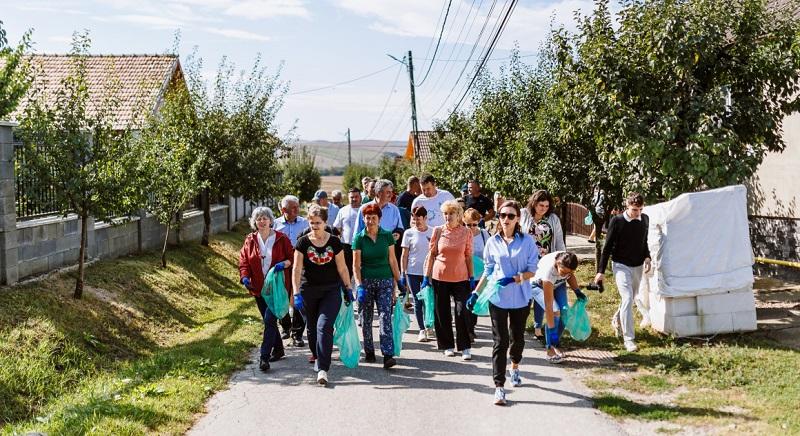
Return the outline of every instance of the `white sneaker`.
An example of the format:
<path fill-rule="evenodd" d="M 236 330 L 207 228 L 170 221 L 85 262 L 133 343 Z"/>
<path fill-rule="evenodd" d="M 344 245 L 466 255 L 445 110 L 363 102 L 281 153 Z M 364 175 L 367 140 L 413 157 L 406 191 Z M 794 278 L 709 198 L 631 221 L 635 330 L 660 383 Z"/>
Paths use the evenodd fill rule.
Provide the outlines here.
<path fill-rule="evenodd" d="M 317 376 L 317 383 L 324 386 L 327 385 L 328 381 L 327 371 L 321 370 L 320 369 Z"/>
<path fill-rule="evenodd" d="M 504 388 L 500 387 L 496 387 L 494 399 L 494 404 L 503 406 L 507 404 L 506 398 L 506 394 Z"/>
<path fill-rule="evenodd" d="M 430 328 L 426 329 L 427 338 L 431 339 L 435 338 L 435 331 L 433 328 Z"/>
<path fill-rule="evenodd" d="M 453 349 L 449 349 L 445 350 L 444 353 L 443 353 L 445 357 L 454 357 L 455 355 L 455 353 Z"/>
<path fill-rule="evenodd" d="M 638 351 L 638 346 L 634 343 L 636 342 L 626 340 L 624 343 L 625 349 L 629 352 L 634 352 Z"/>
<path fill-rule="evenodd" d="M 518 368 L 513 368 L 509 370 L 511 381 L 512 386 L 517 387 L 521 386 L 522 384 L 522 380 L 520 374 L 520 372 Z"/>
<path fill-rule="evenodd" d="M 468 361 L 472 360 L 471 349 L 464 349 L 462 352 L 462 358 L 464 361 Z"/>
<path fill-rule="evenodd" d="M 421 329 L 418 335 L 418 342 L 428 342 L 428 340 L 429 340 L 425 329 L 422 330 Z"/>
<path fill-rule="evenodd" d="M 620 337 L 622 336 L 622 330 L 619 319 L 616 315 L 612 318 L 611 323 L 612 329 L 614 330 L 615 334 L 615 336 L 619 338 Z"/>

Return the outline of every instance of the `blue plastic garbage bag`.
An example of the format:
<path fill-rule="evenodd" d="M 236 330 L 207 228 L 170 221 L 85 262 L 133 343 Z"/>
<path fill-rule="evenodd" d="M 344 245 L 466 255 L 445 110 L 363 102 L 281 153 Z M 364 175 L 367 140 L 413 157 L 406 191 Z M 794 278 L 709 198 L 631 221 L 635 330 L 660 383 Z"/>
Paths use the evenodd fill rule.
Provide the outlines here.
<path fill-rule="evenodd" d="M 482 293 L 479 296 L 472 310 L 473 313 L 478 316 L 489 316 L 489 306 L 490 300 L 495 294 L 499 292 L 502 287 L 497 281 L 493 281 L 489 282 Z"/>
<path fill-rule="evenodd" d="M 361 346 L 358 335 L 357 328 L 352 307 L 343 300 L 342 302 L 334 324 L 334 343 L 339 349 L 340 359 L 347 368 L 357 368 L 360 355 Z"/>
<path fill-rule="evenodd" d="M 394 308 L 392 324 L 393 331 L 394 353 L 395 357 L 400 356 L 402 348 L 402 343 L 403 335 L 410 325 L 411 321 L 409 314 L 405 312 L 404 307 L 408 297 L 408 292 L 402 298 L 398 298 L 395 304 Z"/>
<path fill-rule="evenodd" d="M 266 303 L 269 310 L 279 319 L 283 318 L 289 311 L 289 306 L 288 293 L 285 286 L 284 275 L 284 271 L 275 271 L 274 266 L 268 273 L 262 288 L 262 296 Z"/>
<path fill-rule="evenodd" d="M 482 276 L 485 268 L 484 267 L 484 263 L 482 258 L 478 256 L 474 255 L 473 256 L 473 277 L 474 277 L 478 278 Z"/>
<path fill-rule="evenodd" d="M 591 335 L 591 322 L 586 307 L 588 302 L 588 298 L 584 299 L 579 299 L 574 302 L 572 306 L 565 310 L 562 309 L 562 318 L 566 329 L 575 340 L 584 341 Z"/>
<path fill-rule="evenodd" d="M 421 289 L 417 296 L 419 300 L 424 302 L 423 320 L 425 328 L 432 328 L 434 324 L 435 310 L 434 292 L 432 286 L 429 285 Z"/>

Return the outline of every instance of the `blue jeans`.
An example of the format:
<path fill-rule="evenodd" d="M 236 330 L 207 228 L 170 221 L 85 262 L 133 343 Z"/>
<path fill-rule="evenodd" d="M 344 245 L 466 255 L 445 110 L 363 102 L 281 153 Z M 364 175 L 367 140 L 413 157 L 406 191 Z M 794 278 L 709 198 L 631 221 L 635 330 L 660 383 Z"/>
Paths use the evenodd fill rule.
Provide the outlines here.
<path fill-rule="evenodd" d="M 363 348 L 366 353 L 374 352 L 374 346 L 372 329 L 373 313 L 373 305 L 377 304 L 380 323 L 379 331 L 381 352 L 384 357 L 392 357 L 394 352 L 394 347 L 392 327 L 392 316 L 393 308 L 392 304 L 393 288 L 394 283 L 393 279 L 373 279 L 365 278 L 362 283 L 366 291 L 364 302 L 361 307 L 362 311 L 362 331 L 364 343 Z"/>
<path fill-rule="evenodd" d="M 562 283 L 562 284 L 554 288 L 554 299 L 558 307 L 561 308 L 568 305 L 567 288 L 566 283 Z M 534 312 L 534 328 L 540 328 L 544 325 L 546 331 L 547 327 L 543 322 L 545 312 L 544 308 L 539 305 L 539 303 L 534 300 L 533 306 Z M 559 316 L 556 316 L 554 321 L 557 328 L 559 339 L 562 334 L 564 329 L 564 325 Z M 540 287 L 534 285 L 533 293 L 543 292 Z M 545 331 L 545 335 L 548 349 L 550 347 L 549 338 Z"/>
<path fill-rule="evenodd" d="M 330 370 L 333 343 L 334 324 L 343 298 L 339 284 L 332 286 L 300 289 L 303 297 L 309 347 L 313 356 L 317 358 L 318 369 L 326 371 Z"/>
<path fill-rule="evenodd" d="M 279 354 L 284 352 L 284 346 L 278 330 L 278 318 L 269 310 L 267 305 L 262 296 L 259 295 L 254 297 L 264 324 L 264 328 L 260 352 L 261 358 L 268 359 L 273 354 Z"/>
<path fill-rule="evenodd" d="M 421 289 L 421 283 L 424 276 L 408 274 L 408 283 L 413 295 L 414 299 L 414 306 L 415 316 L 419 326 L 420 331 L 425 330 L 424 321 L 424 301 L 418 300 L 418 295 Z"/>

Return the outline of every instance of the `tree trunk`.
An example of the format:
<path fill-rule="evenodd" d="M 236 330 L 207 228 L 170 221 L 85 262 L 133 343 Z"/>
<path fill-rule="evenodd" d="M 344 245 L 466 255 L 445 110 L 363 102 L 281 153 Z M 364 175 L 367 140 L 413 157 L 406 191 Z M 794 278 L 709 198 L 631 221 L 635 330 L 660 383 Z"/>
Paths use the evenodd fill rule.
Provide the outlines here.
<path fill-rule="evenodd" d="M 78 266 L 78 275 L 75 289 L 73 297 L 76 299 L 81 299 L 84 285 L 85 254 L 87 242 L 88 231 L 87 227 L 88 215 L 84 213 L 81 217 L 81 233 Z"/>
<path fill-rule="evenodd" d="M 162 250 L 161 257 L 162 268 L 166 268 L 167 266 L 166 256 L 166 252 L 168 240 L 170 229 L 170 223 L 167 223 L 166 230 L 165 238 Z"/>
<path fill-rule="evenodd" d="M 211 220 L 210 207 L 210 190 L 207 188 L 202 191 L 201 197 L 201 202 L 203 209 L 203 215 L 204 225 L 201 242 L 201 245 L 205 246 L 209 246 L 209 240 Z"/>

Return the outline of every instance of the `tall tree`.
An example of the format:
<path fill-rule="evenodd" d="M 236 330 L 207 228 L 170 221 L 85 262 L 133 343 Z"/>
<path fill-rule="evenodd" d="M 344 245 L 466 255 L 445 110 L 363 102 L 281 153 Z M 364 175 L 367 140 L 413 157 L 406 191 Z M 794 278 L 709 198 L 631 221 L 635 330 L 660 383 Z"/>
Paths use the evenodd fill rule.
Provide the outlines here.
<path fill-rule="evenodd" d="M 143 197 L 147 199 L 147 208 L 166 229 L 161 255 L 162 268 L 167 266 L 166 251 L 171 229 L 180 227 L 180 215 L 188 202 L 204 187 L 200 172 L 203 157 L 196 154 L 203 149 L 198 144 L 198 121 L 187 89 L 177 86 L 168 91 L 159 112 L 149 116 L 131 150 L 137 157 L 136 161 L 140 179 L 147 182 L 141 185 Z"/>
<path fill-rule="evenodd" d="M 286 193 L 295 195 L 302 201 L 311 201 L 316 190 L 320 189 L 321 177 L 319 170 L 315 166 L 315 155 L 304 147 L 300 147 L 293 152 L 281 165 L 282 169 L 283 188 Z"/>
<path fill-rule="evenodd" d="M 0 23 L 0 119 L 14 111 L 20 99 L 24 96 L 30 85 L 29 69 L 24 57 L 31 45 L 30 40 L 31 31 L 26 31 L 20 42 L 14 47 L 9 46 L 7 36 L 1 20 Z"/>
<path fill-rule="evenodd" d="M 60 83 L 60 89 L 52 96 L 44 95 L 34 88 L 21 120 L 19 133 L 25 144 L 26 162 L 44 186 L 53 186 L 57 199 L 56 204 L 63 204 L 63 214 L 74 213 L 80 218 L 81 230 L 78 270 L 74 296 L 77 300 L 82 297 L 88 226 L 89 217 L 104 220 L 124 212 L 133 211 L 140 206 L 134 187 L 141 183 L 131 169 L 134 165 L 128 153 L 129 131 L 116 129 L 114 125 L 114 111 L 120 105 L 117 97 L 118 81 L 109 80 L 103 94 L 90 96 L 87 84 L 86 62 L 91 42 L 87 33 L 75 33 L 69 57 L 72 62 L 71 71 Z"/>

